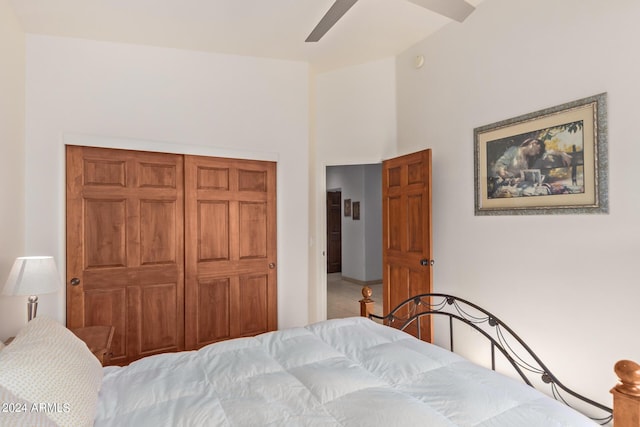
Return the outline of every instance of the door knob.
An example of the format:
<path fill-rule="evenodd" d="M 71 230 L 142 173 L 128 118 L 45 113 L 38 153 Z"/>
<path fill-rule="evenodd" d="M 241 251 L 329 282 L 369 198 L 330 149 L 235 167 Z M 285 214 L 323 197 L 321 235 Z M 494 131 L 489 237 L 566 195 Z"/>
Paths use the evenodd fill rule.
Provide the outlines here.
<path fill-rule="evenodd" d="M 423 266 L 433 266 L 435 262 L 434 260 L 425 259 L 421 259 L 420 261 L 420 265 Z"/>
<path fill-rule="evenodd" d="M 80 279 L 75 277 L 70 280 L 70 284 L 73 286 L 78 286 L 80 283 Z"/>
<path fill-rule="evenodd" d="M 274 269 L 276 265 L 274 264 L 276 263 L 269 263 L 269 269 Z"/>

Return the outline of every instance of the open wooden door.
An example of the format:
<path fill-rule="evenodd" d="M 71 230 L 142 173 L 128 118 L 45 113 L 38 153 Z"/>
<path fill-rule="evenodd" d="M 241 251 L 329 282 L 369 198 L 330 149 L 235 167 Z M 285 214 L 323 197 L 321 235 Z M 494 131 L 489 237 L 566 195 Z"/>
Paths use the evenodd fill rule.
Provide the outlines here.
<path fill-rule="evenodd" d="M 184 337 L 183 174 L 183 157 L 178 155 L 74 146 L 66 146 L 67 250 L 66 258 L 67 326 L 73 328 L 96 325 L 113 325 L 115 329 L 112 345 L 111 364 L 125 364 L 142 357 L 156 353 L 183 350 Z"/>
<path fill-rule="evenodd" d="M 383 200 L 383 305 L 385 314 L 409 297 L 417 294 L 432 292 L 432 258 L 431 183 L 431 150 L 425 150 L 384 161 L 382 175 L 383 187 L 382 192 Z M 427 318 L 421 326 L 423 339 L 431 342 L 432 328 L 429 322 Z"/>

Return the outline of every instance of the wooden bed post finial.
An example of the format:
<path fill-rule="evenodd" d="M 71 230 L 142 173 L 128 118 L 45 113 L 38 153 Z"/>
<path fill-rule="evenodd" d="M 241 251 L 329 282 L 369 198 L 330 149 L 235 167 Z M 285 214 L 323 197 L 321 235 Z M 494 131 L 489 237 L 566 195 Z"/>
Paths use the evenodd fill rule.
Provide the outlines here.
<path fill-rule="evenodd" d="M 374 311 L 374 302 L 371 298 L 372 294 L 372 289 L 367 286 L 363 286 L 362 291 L 363 299 L 359 301 L 360 303 L 360 315 L 364 317 L 368 317 L 368 315 Z"/>
<path fill-rule="evenodd" d="M 636 427 L 640 425 L 640 365 L 630 360 L 620 360 L 614 365 L 614 370 L 620 381 L 611 391 L 613 395 L 613 410 L 614 416 L 613 420 L 615 427 Z"/>

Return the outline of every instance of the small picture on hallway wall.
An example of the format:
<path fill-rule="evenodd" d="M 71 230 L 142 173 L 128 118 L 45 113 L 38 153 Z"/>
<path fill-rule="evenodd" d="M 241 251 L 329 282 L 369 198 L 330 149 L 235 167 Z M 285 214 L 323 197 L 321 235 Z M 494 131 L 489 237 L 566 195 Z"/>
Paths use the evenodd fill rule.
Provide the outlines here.
<path fill-rule="evenodd" d="M 346 217 L 350 217 L 351 215 L 351 199 L 345 199 L 344 202 L 344 216 Z"/>
<path fill-rule="evenodd" d="M 360 203 L 358 200 L 357 202 L 353 202 L 353 219 L 356 220 L 360 220 Z"/>
<path fill-rule="evenodd" d="M 475 215 L 505 215 L 579 213 L 608 213 L 607 164 L 606 93 L 594 96 L 475 129 Z"/>

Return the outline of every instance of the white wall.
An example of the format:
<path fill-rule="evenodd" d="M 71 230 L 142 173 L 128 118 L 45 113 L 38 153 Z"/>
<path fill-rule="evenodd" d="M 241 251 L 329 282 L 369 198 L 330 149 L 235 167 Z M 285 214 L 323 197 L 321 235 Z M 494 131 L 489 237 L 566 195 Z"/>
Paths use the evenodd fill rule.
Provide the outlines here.
<path fill-rule="evenodd" d="M 372 164 L 395 155 L 396 129 L 396 120 L 395 59 L 389 58 L 321 74 L 315 76 L 315 120 L 313 124 L 315 149 L 312 153 L 316 170 L 312 178 L 315 182 L 310 209 L 316 213 L 315 230 L 311 250 L 315 255 L 314 265 L 316 276 L 310 283 L 309 291 L 311 295 L 310 321 L 326 319 L 326 260 L 323 255 L 326 248 L 326 214 L 325 210 L 326 190 L 326 167 L 334 165 Z"/>
<path fill-rule="evenodd" d="M 365 165 L 364 172 L 365 190 L 365 194 L 364 198 L 365 204 L 362 210 L 361 215 L 365 221 L 365 255 L 364 259 L 365 263 L 365 281 L 369 282 L 382 281 L 382 266 L 382 164 L 375 164 L 373 165 Z"/>
<path fill-rule="evenodd" d="M 0 159 L 0 290 L 1 290 L 15 258 L 24 255 L 24 215 L 25 209 L 24 186 L 24 130 L 25 82 L 25 37 L 8 0 L 0 0 L 0 95 Z M 12 332 L 26 322 L 26 297 L 0 297 L 0 312 L 3 316 L 0 320 L 0 340 L 11 336 Z"/>
<path fill-rule="evenodd" d="M 637 337 L 639 292 L 637 267 L 640 250 L 640 204 L 637 161 L 640 157 L 637 126 L 640 109 L 640 55 L 636 46 L 640 36 L 640 3 L 633 0 L 598 1 L 594 0 L 485 0 L 463 25 L 453 23 L 433 37 L 412 47 L 397 58 L 398 121 L 398 153 L 405 153 L 429 147 L 433 149 L 433 218 L 436 291 L 453 293 L 491 309 L 522 335 L 564 382 L 602 402 L 610 404 L 609 389 L 617 382 L 611 367 L 621 358 L 640 360 L 640 341 Z M 474 128 L 603 92 L 608 92 L 610 215 L 505 216 L 474 217 L 473 132 Z M 425 66 L 417 70 L 411 64 L 417 54 L 425 55 Z"/>
<path fill-rule="evenodd" d="M 28 250 L 54 254 L 64 272 L 64 142 L 70 134 L 91 135 L 85 139 L 90 143 L 100 136 L 105 141 L 127 148 L 194 153 L 277 160 L 278 258 L 278 319 L 280 328 L 308 323 L 308 290 L 306 286 L 308 262 L 308 207 L 304 200 L 308 190 L 308 67 L 306 63 L 271 60 L 35 35 L 27 35 L 26 210 L 26 245 Z M 60 297 L 56 316 L 64 317 L 64 302 Z"/>

